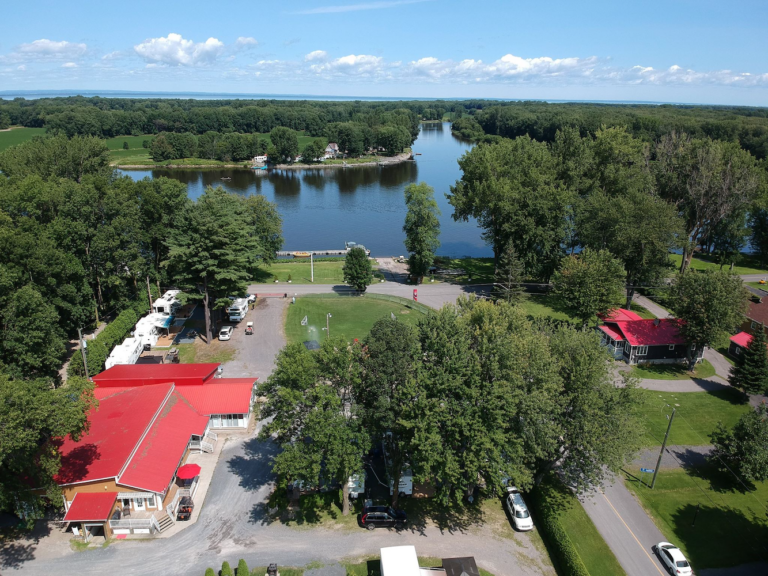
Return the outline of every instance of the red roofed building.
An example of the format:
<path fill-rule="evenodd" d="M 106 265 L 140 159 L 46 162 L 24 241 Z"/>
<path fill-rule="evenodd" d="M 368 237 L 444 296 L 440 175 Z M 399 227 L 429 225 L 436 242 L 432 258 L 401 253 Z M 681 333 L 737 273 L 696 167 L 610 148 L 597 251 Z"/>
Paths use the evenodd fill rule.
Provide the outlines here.
<path fill-rule="evenodd" d="M 138 533 L 155 534 L 173 523 L 179 500 L 184 496 L 194 497 L 196 480 L 186 483 L 176 479 L 176 472 L 186 461 L 191 451 L 213 452 L 216 439 L 210 428 L 246 428 L 250 417 L 256 378 L 214 378 L 220 364 L 184 365 L 118 365 L 94 377 L 95 395 L 100 405 L 88 415 L 89 429 L 77 442 L 69 437 L 58 440 L 62 466 L 55 479 L 61 488 L 67 513 L 65 520 L 87 539 L 100 529 L 107 538 L 115 534 Z"/>
<path fill-rule="evenodd" d="M 687 362 L 693 354 L 700 360 L 701 353 L 696 354 L 695 345 L 688 345 L 679 330 L 679 319 L 649 319 L 633 318 L 636 314 L 620 309 L 605 318 L 604 324 L 598 327 L 603 342 L 611 351 L 615 359 L 622 359 L 629 364 L 648 363 L 670 363 Z"/>

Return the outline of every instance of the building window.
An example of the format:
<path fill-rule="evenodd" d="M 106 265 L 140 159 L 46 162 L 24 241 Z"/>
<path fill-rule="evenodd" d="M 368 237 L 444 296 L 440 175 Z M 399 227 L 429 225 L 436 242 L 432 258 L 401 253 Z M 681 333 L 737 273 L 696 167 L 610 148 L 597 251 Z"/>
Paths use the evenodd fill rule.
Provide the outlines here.
<path fill-rule="evenodd" d="M 636 355 L 641 356 L 646 356 L 648 352 L 648 346 L 638 346 L 637 348 Z"/>
<path fill-rule="evenodd" d="M 755 321 L 752 321 L 751 324 L 751 329 L 754 330 L 758 329 L 759 325 L 759 323 Z"/>
<path fill-rule="evenodd" d="M 669 345 L 669 350 L 672 351 L 675 349 L 675 345 Z"/>
<path fill-rule="evenodd" d="M 691 344 L 691 350 L 694 351 L 696 350 L 696 344 Z"/>
<path fill-rule="evenodd" d="M 736 345 L 734 352 L 737 356 L 738 355 L 741 353 L 741 347 L 737 346 Z"/>
<path fill-rule="evenodd" d="M 625 351 L 629 352 L 631 348 L 631 347 L 628 341 L 626 341 L 624 347 Z"/>
<path fill-rule="evenodd" d="M 154 508 L 155 506 L 155 496 L 153 495 L 146 499 L 148 509 L 149 508 Z"/>

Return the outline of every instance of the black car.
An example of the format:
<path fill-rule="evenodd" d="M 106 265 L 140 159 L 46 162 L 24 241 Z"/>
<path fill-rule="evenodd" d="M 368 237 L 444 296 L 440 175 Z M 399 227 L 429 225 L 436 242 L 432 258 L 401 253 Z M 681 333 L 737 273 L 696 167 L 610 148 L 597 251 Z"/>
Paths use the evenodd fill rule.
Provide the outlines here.
<path fill-rule="evenodd" d="M 365 506 L 362 512 L 361 519 L 361 524 L 370 531 L 378 527 L 403 527 L 407 522 L 407 516 L 405 512 L 401 510 L 396 510 L 388 506 Z"/>

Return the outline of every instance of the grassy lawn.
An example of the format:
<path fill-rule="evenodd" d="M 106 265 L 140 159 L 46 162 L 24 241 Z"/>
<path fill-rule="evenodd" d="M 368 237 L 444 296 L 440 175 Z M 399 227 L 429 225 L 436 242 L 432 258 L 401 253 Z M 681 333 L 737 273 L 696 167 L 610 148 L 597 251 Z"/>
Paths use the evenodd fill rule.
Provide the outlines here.
<path fill-rule="evenodd" d="M 151 142 L 156 136 L 148 133 L 147 135 L 131 136 L 120 136 L 113 138 L 106 139 L 106 144 L 110 151 L 123 150 L 124 143 L 127 142 L 130 149 L 134 149 L 145 150 L 142 146 L 143 142 L 147 141 Z"/>
<path fill-rule="evenodd" d="M 214 339 L 209 346 L 199 339 L 193 344 L 180 344 L 175 346 L 179 351 L 179 357 L 180 363 L 223 363 L 231 361 L 234 357 L 236 351 L 231 342 L 219 342 L 214 335 Z"/>
<path fill-rule="evenodd" d="M 260 269 L 253 281 L 259 283 L 273 283 L 276 278 L 281 284 L 287 282 L 289 274 L 293 284 L 310 284 L 311 274 L 309 259 L 300 259 L 274 262 L 271 266 Z M 314 284 L 344 284 L 342 268 L 344 264 L 344 259 L 331 261 L 314 259 Z"/>
<path fill-rule="evenodd" d="M 668 469 L 659 471 L 654 491 L 631 477 L 627 477 L 626 482 L 652 516 L 665 537 L 681 548 L 691 563 L 694 570 L 730 567 L 766 559 L 765 544 L 768 540 L 768 522 L 765 505 L 768 500 L 768 482 L 756 483 L 752 493 L 747 493 L 730 474 L 707 465 L 692 470 Z M 640 470 L 630 470 L 634 475 Z"/>
<path fill-rule="evenodd" d="M 546 494 L 547 505 L 560 510 L 557 514 L 560 524 L 570 538 L 587 570 L 591 576 L 615 576 L 626 575 L 615 556 L 606 543 L 585 511 L 581 503 L 568 488 L 558 482 L 540 486 L 541 494 Z"/>
<path fill-rule="evenodd" d="M 768 292 L 768 284 L 761 284 L 758 282 L 746 282 L 745 284 L 753 288 L 755 288 L 763 291 Z"/>
<path fill-rule="evenodd" d="M 578 322 L 568 311 L 560 307 L 556 301 L 552 296 L 544 295 L 530 295 L 520 303 L 527 315 L 533 318 L 539 317 L 544 318 L 550 318 L 558 320 L 565 320 L 574 322 Z"/>
<path fill-rule="evenodd" d="M 653 364 L 632 366 L 632 375 L 638 378 L 643 379 L 682 380 L 693 378 L 701 379 L 705 379 L 715 375 L 715 368 L 706 360 L 702 360 L 696 367 L 692 373 L 687 370 L 686 365 L 680 364 Z"/>
<path fill-rule="evenodd" d="M 655 319 L 656 317 L 654 314 L 642 306 L 633 302 L 631 307 L 631 311 L 634 312 L 644 319 Z"/>
<path fill-rule="evenodd" d="M 298 297 L 295 304 L 289 306 L 285 329 L 288 343 L 316 340 L 320 342 L 325 338 L 326 314 L 331 313 L 330 328 L 332 336 L 342 336 L 349 341 L 356 339 L 362 340 L 370 331 L 376 321 L 393 314 L 401 321 L 414 325 L 422 318 L 423 314 L 402 304 L 366 297 L 342 296 L 328 298 L 309 295 Z M 301 321 L 305 316 L 309 317 L 307 326 L 302 326 Z"/>
<path fill-rule="evenodd" d="M 435 264 L 437 268 L 454 270 L 461 269 L 467 273 L 459 276 L 446 275 L 444 276 L 437 275 L 436 279 L 464 284 L 482 284 L 493 283 L 494 279 L 494 263 L 493 258 L 455 258 L 437 257 Z"/>
<path fill-rule="evenodd" d="M 729 388 L 712 392 L 687 392 L 683 393 L 640 390 L 641 402 L 638 412 L 646 431 L 644 442 L 646 446 L 660 446 L 668 424 L 667 416 L 673 407 L 677 410 L 668 441 L 669 445 L 705 445 L 710 444 L 709 436 L 718 421 L 722 421 L 727 427 L 732 427 L 743 413 L 750 409 L 748 404 L 740 392 Z"/>
<path fill-rule="evenodd" d="M 768 275 L 768 271 L 761 267 L 758 261 L 754 256 L 747 254 L 740 254 L 736 259 L 733 272 L 739 275 L 750 274 L 764 274 Z M 721 265 L 717 263 L 714 258 L 703 254 L 699 254 L 691 260 L 691 268 L 696 270 L 721 269 Z M 674 254 L 670 254 L 670 258 L 679 271 L 682 260 L 682 255 Z M 725 271 L 730 268 L 730 263 L 722 267 Z"/>
<path fill-rule="evenodd" d="M 4 131 L 0 131 L 0 151 L 12 146 L 29 140 L 38 135 L 43 135 L 47 132 L 45 128 L 31 128 L 19 127 Z"/>

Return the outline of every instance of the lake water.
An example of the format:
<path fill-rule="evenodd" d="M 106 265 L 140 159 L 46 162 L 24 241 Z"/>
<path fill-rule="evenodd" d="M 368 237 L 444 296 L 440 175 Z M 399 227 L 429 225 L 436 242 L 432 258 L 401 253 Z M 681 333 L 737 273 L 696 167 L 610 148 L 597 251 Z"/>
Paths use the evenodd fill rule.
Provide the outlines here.
<path fill-rule="evenodd" d="M 343 249 L 345 240 L 364 244 L 376 256 L 405 255 L 403 225 L 405 217 L 404 188 L 412 182 L 426 182 L 435 189 L 435 197 L 442 213 L 439 254 L 453 257 L 470 256 L 492 256 L 492 251 L 482 240 L 481 231 L 474 222 L 454 222 L 451 216 L 453 211 L 445 196 L 450 187 L 462 175 L 456 160 L 472 146 L 452 136 L 449 123 L 429 123 L 423 125 L 420 134 L 413 147 L 416 160 L 388 166 L 271 171 L 265 174 L 243 169 L 181 169 L 125 170 L 121 172 L 135 179 L 166 176 L 186 183 L 190 198 L 198 198 L 207 186 L 221 186 L 230 192 L 246 195 L 261 194 L 276 204 L 283 218 L 284 249 L 294 251 Z M 222 176 L 228 176 L 232 180 L 222 181 Z"/>

